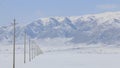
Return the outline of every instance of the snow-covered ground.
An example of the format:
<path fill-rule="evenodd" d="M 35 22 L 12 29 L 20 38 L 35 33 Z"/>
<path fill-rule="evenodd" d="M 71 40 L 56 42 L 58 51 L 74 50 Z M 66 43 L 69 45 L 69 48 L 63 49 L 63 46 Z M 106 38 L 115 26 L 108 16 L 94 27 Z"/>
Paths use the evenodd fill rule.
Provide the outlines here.
<path fill-rule="evenodd" d="M 42 51 L 43 49 L 44 54 L 38 55 L 40 56 L 35 57 L 35 59 L 30 62 L 29 62 L 27 57 L 27 62 L 28 63 L 24 64 L 23 57 L 23 47 L 22 45 L 18 45 L 16 48 L 16 68 L 120 68 L 120 64 L 119 66 L 120 60 L 120 48 L 118 47 L 90 47 L 84 46 L 86 47 L 79 47 L 67 46 L 62 47 L 56 46 L 57 47 L 53 46 L 55 47 L 50 46 L 45 47 L 41 46 Z M 0 46 L 0 68 L 12 68 L 12 46 Z"/>
<path fill-rule="evenodd" d="M 67 53 L 62 53 L 60 54 L 45 54 L 38 57 L 32 62 L 31 63 L 27 63 L 24 67 L 23 65 L 23 68 L 41 68 L 39 67 L 46 68 L 118 68 L 120 67 L 119 62 L 120 64 L 120 58 L 119 60 L 120 54 L 75 54 L 71 53 L 73 54 Z"/>

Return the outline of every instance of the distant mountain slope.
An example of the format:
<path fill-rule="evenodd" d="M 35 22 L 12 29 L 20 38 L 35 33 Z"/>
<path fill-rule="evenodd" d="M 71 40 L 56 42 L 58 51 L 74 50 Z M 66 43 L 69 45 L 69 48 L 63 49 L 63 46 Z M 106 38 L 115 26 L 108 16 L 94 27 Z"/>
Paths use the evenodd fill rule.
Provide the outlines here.
<path fill-rule="evenodd" d="M 71 38 L 73 39 L 69 42 L 78 43 L 86 43 L 90 44 L 93 43 L 97 43 L 114 44 L 119 44 L 120 38 L 120 12 L 105 12 L 107 13 L 95 14 L 79 16 L 62 17 L 53 17 L 45 18 L 41 18 L 23 27 L 19 26 L 17 26 L 17 37 L 18 39 L 22 39 L 23 38 L 23 34 L 24 30 L 26 31 L 28 36 L 32 38 L 40 39 L 45 38 L 58 38 L 56 37 L 65 38 Z M 12 40 L 8 38 L 10 37 L 12 38 L 12 31 L 11 27 L 0 27 L 0 41 L 7 40 Z"/>

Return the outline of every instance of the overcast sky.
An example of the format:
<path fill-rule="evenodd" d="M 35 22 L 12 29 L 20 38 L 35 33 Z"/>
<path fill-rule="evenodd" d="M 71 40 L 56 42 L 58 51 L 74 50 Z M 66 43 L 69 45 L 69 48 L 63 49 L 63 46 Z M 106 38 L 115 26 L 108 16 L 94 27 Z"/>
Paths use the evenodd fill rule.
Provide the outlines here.
<path fill-rule="evenodd" d="M 35 20 L 39 18 L 55 16 L 78 16 L 87 14 L 91 14 L 98 13 L 107 12 L 120 11 L 120 0 L 0 0 L 0 25 L 6 25 L 12 22 L 13 18 L 16 18 L 17 22 L 22 24 L 25 23 L 30 23 Z"/>

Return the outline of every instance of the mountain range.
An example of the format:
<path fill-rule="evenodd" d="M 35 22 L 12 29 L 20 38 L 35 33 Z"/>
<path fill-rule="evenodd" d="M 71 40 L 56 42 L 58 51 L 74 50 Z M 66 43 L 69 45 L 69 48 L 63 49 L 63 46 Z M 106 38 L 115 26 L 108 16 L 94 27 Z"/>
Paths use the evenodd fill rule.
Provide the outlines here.
<path fill-rule="evenodd" d="M 39 40 L 40 39 L 51 38 L 49 39 L 58 38 L 71 38 L 71 40 L 67 42 L 76 43 L 74 44 L 80 43 L 95 44 L 99 43 L 110 44 L 119 44 L 120 38 L 120 12 L 106 12 L 104 13 L 97 14 L 93 14 L 78 16 L 70 16 L 64 17 L 60 16 L 44 18 L 40 18 L 36 20 L 31 23 L 22 26 L 18 24 L 16 27 L 16 35 L 18 42 L 21 42 L 23 38 L 25 32 L 27 33 L 27 37 L 31 37 L 30 38 Z M 7 26 L 1 26 L 0 29 L 0 42 L 12 42 L 13 36 L 13 26 L 11 25 Z"/>

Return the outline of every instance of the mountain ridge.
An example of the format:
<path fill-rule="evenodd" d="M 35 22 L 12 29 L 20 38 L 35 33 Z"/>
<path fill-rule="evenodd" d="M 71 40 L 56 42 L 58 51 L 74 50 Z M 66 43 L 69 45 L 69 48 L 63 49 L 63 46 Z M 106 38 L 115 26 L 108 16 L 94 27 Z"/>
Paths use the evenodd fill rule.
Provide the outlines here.
<path fill-rule="evenodd" d="M 18 40 L 23 39 L 24 32 L 26 31 L 28 36 L 32 38 L 33 39 L 38 39 L 53 38 L 59 38 L 57 37 L 64 38 L 72 38 L 72 40 L 68 42 L 77 43 L 83 43 L 94 44 L 98 43 L 111 44 L 119 44 L 120 36 L 120 12 L 105 12 L 107 13 L 93 14 L 85 15 L 81 16 L 77 16 L 61 17 L 51 17 L 38 19 L 27 25 L 22 27 L 18 25 L 16 28 L 17 32 L 16 31 L 17 38 Z M 11 37 L 12 39 L 12 34 L 13 30 L 9 28 L 12 28 L 10 27 L 5 27 L 7 28 L 0 27 L 0 41 L 7 40 L 12 40 L 8 38 Z"/>

